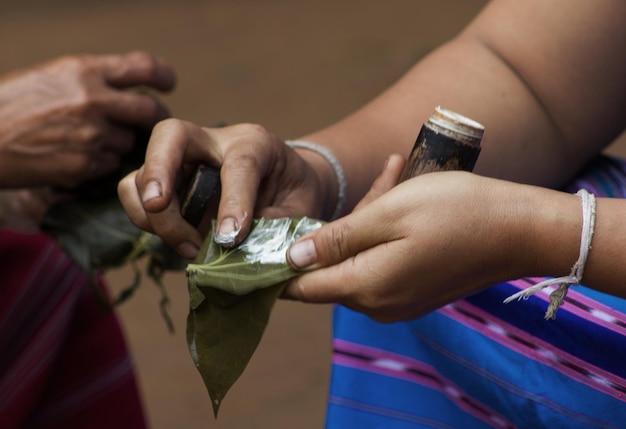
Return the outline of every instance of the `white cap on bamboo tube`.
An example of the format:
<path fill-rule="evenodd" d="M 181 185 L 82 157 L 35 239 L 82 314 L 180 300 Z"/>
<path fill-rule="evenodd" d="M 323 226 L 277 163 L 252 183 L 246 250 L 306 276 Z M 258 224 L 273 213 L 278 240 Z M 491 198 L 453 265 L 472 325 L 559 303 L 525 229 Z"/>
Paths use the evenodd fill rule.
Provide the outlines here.
<path fill-rule="evenodd" d="M 484 126 L 477 122 L 453 111 L 437 106 L 425 125 L 435 131 L 448 136 L 455 140 L 460 141 L 473 146 L 479 146 L 484 132 Z"/>

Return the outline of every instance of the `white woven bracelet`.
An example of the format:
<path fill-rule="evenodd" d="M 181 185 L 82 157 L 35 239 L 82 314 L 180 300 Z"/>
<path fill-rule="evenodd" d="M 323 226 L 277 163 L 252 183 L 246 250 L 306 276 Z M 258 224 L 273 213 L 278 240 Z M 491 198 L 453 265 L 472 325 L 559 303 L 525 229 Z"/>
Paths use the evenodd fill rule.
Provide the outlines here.
<path fill-rule="evenodd" d="M 287 140 L 285 143 L 290 147 L 310 150 L 320 155 L 326 159 L 333 169 L 337 179 L 338 191 L 335 207 L 331 217 L 331 221 L 341 216 L 346 199 L 347 186 L 347 182 L 344 171 L 339 161 L 329 149 L 321 145 L 307 141 L 297 140 Z"/>
<path fill-rule="evenodd" d="M 582 188 L 575 194 L 581 197 L 583 220 L 579 258 L 575 263 L 569 276 L 562 277 L 546 280 L 508 297 L 503 303 L 508 303 L 516 299 L 527 299 L 532 295 L 541 290 L 549 286 L 558 285 L 558 287 L 550 293 L 549 299 L 550 303 L 545 315 L 545 319 L 556 319 L 555 313 L 562 304 L 564 300 L 570 285 L 578 285 L 581 283 L 586 262 L 589 253 L 594 232 L 595 224 L 596 207 L 595 196 Z"/>

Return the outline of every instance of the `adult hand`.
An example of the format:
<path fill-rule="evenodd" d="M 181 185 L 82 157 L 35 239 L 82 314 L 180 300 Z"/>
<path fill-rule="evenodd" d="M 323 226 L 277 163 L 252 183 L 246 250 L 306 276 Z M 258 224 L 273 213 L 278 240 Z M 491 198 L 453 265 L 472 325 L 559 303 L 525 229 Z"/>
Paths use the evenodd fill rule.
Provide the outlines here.
<path fill-rule="evenodd" d="M 40 188 L 16 189 L 0 190 L 0 229 L 9 229 L 26 233 L 36 233 L 40 231 L 40 226 L 46 212 L 51 205 L 68 196 L 56 192 L 46 187 Z"/>
<path fill-rule="evenodd" d="M 171 90 L 175 84 L 175 74 L 171 67 L 153 56 L 143 52 L 135 52 L 122 55 L 82 56 L 67 56 L 30 68 L 13 72 L 0 78 L 0 187 L 18 187 L 48 185 L 66 188 L 71 188 L 86 180 L 103 176 L 116 170 L 121 156 L 133 147 L 136 128 L 149 129 L 157 122 L 169 116 L 166 107 L 154 97 L 145 93 L 124 91 L 129 88 L 139 86 L 162 91 Z"/>
<path fill-rule="evenodd" d="M 383 322 L 411 319 L 472 293 L 495 282 L 537 273 L 540 252 L 533 243 L 542 243 L 543 231 L 563 229 L 574 233 L 560 248 L 568 264 L 576 258 L 580 225 L 567 229 L 568 224 L 579 222 L 579 201 L 575 196 L 478 176 L 463 172 L 429 173 L 404 182 L 383 194 L 381 186 L 369 203 L 362 205 L 353 213 L 327 225 L 294 243 L 287 254 L 293 266 L 304 270 L 316 267 L 291 281 L 285 292 L 285 297 L 306 302 L 328 303 L 335 302 L 367 314 L 374 319 Z M 569 206 L 571 210 L 549 211 L 548 201 L 562 209 Z M 554 213 L 571 213 L 574 220 L 561 218 Z M 565 273 L 570 268 L 558 266 Z"/>
<path fill-rule="evenodd" d="M 184 256 L 191 259 L 195 256 L 203 241 L 203 234 L 182 219 L 176 187 L 182 167 L 204 164 L 220 167 L 221 194 L 219 198 L 216 240 L 226 246 L 235 245 L 247 236 L 253 217 L 309 216 L 319 218 L 328 217 L 332 212 L 335 202 L 336 186 L 333 170 L 326 160 L 316 153 L 304 150 L 296 152 L 275 136 L 259 125 L 242 124 L 219 128 L 203 128 L 185 121 L 170 119 L 160 122 L 154 129 L 146 152 L 145 165 L 119 182 L 118 193 L 123 205 L 131 220 L 142 229 L 155 233 Z"/>

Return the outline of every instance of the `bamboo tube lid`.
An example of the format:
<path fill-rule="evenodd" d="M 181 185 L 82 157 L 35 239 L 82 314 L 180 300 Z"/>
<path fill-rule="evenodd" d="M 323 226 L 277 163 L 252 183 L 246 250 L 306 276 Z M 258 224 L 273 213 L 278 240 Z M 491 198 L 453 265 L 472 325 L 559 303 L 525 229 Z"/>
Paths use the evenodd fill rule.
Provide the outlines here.
<path fill-rule="evenodd" d="M 484 132 L 484 126 L 477 122 L 460 114 L 444 108 L 437 106 L 425 125 L 434 131 L 446 135 L 455 140 L 474 146 L 479 146 Z"/>

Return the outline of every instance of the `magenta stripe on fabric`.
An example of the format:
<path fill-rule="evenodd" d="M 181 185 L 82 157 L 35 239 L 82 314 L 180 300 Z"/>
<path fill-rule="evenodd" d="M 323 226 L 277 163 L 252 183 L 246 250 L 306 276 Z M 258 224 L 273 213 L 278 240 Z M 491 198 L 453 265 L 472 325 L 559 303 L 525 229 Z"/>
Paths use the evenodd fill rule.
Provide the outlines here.
<path fill-rule="evenodd" d="M 19 323 L 19 317 L 25 317 L 21 307 L 28 306 L 31 299 L 30 292 L 38 281 L 49 279 L 49 276 L 41 276 L 40 274 L 46 264 L 42 262 L 28 270 L 29 276 L 20 287 L 10 306 L 4 307 L 0 315 L 3 316 L 0 320 L 0 333 L 11 332 L 9 328 Z M 54 250 L 54 246 L 49 243 L 42 252 L 40 258 L 44 261 L 48 260 L 51 254 Z"/>
<path fill-rule="evenodd" d="M 433 368 L 417 360 L 383 350 L 341 340 L 335 339 L 333 343 L 335 351 L 333 355 L 333 364 L 344 366 L 403 380 L 429 388 L 438 392 L 446 397 L 460 409 L 471 415 L 475 418 L 495 427 L 502 428 L 514 428 L 513 424 L 504 417 L 473 398 L 452 382 L 441 375 Z"/>
<path fill-rule="evenodd" d="M 602 427 L 606 429 L 624 429 L 602 422 L 598 422 L 585 415 L 573 411 L 555 402 L 549 398 L 521 388 L 517 385 L 511 383 L 506 380 L 496 376 L 483 367 L 448 349 L 435 342 L 418 332 L 414 332 L 417 338 L 426 345 L 446 358 L 464 367 L 468 370 L 475 373 L 480 377 L 491 382 L 514 395 L 548 408 L 573 420 L 579 421 L 592 426 L 590 427 Z"/>
<path fill-rule="evenodd" d="M 576 292 L 576 286 L 569 288 L 563 307 L 566 311 L 574 314 L 583 319 L 607 329 L 626 336 L 626 314 L 592 299 L 580 293 Z M 507 282 L 507 283 L 520 289 L 521 290 L 545 280 L 545 278 L 528 278 Z M 546 302 L 549 302 L 549 295 L 554 288 L 546 288 L 534 296 Z M 581 305 L 568 305 L 568 303 L 579 303 Z"/>
<path fill-rule="evenodd" d="M 76 303 L 75 296 L 69 294 L 66 298 L 55 310 L 54 315 L 43 324 L 40 330 L 14 362 L 13 366 L 3 377 L 0 387 L 0 397 L 8 398 L 17 397 L 18 393 L 29 389 L 31 384 L 37 380 L 47 369 L 58 353 L 59 339 L 65 336 L 71 313 L 71 309 Z M 9 406 L 12 401 L 9 400 L 0 405 L 0 411 Z"/>
<path fill-rule="evenodd" d="M 542 340 L 499 319 L 464 300 L 460 300 L 439 310 L 440 314 L 444 315 L 498 343 L 532 360 L 542 363 L 582 384 L 611 396 L 625 403 L 626 399 L 621 391 L 611 387 L 615 385 L 626 389 L 626 380 L 567 353 Z M 589 373 L 589 377 L 571 369 L 573 367 L 582 368 Z M 483 319 L 486 323 L 477 322 L 476 318 Z M 515 341 L 515 337 L 520 339 L 523 341 Z M 533 344 L 532 348 L 526 344 Z M 471 315 L 476 317 L 467 317 Z"/>
<path fill-rule="evenodd" d="M 329 399 L 329 403 L 343 407 L 349 408 L 369 413 L 391 418 L 395 420 L 400 420 L 422 425 L 429 428 L 440 429 L 459 429 L 455 427 L 435 420 L 409 414 L 394 410 L 390 410 L 386 408 L 360 402 L 337 396 L 330 395 Z"/>
<path fill-rule="evenodd" d="M 12 405 L 13 400 L 19 400 L 21 392 L 27 392 L 48 369 L 57 355 L 60 341 L 66 334 L 66 330 L 75 306 L 83 288 L 81 283 L 77 281 L 81 271 L 71 264 L 69 259 L 51 244 L 47 244 L 42 250 L 37 264 L 30 267 L 30 277 L 19 288 L 17 303 L 3 320 L 4 331 L 0 331 L 15 355 L 5 356 L 11 360 L 0 379 L 0 397 L 7 398 L 0 403 L 0 413 Z M 47 286 L 54 282 L 54 289 Z"/>

